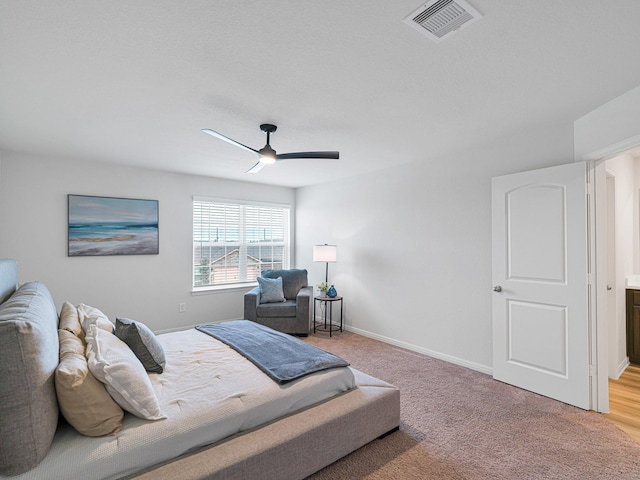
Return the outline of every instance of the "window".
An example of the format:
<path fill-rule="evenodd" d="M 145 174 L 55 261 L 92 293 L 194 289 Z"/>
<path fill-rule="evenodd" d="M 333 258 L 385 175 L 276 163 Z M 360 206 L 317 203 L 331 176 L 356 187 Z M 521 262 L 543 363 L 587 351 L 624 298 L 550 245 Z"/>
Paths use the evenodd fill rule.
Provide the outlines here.
<path fill-rule="evenodd" d="M 193 288 L 253 283 L 264 269 L 289 269 L 290 246 L 289 233 L 290 213 L 289 206 L 231 202 L 195 197 L 193 201 Z"/>

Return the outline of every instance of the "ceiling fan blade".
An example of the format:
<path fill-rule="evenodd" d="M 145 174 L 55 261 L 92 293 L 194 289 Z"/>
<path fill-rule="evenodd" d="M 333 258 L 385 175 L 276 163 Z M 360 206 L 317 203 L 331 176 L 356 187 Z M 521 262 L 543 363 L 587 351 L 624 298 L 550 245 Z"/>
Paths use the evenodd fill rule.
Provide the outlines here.
<path fill-rule="evenodd" d="M 260 153 L 256 150 L 221 134 L 213 130 L 209 129 L 202 129 L 202 133 L 203 132 L 225 141 L 231 144 L 239 147 L 256 154 L 260 156 Z"/>
<path fill-rule="evenodd" d="M 335 159 L 335 160 L 339 159 L 339 152 L 335 151 L 319 151 L 317 152 L 299 152 L 279 154 L 276 157 L 277 161 L 291 159 Z"/>
<path fill-rule="evenodd" d="M 259 172 L 266 164 L 264 162 L 260 162 L 259 160 L 259 162 L 255 164 L 255 165 L 245 172 L 246 173 L 251 173 L 251 174 Z"/>

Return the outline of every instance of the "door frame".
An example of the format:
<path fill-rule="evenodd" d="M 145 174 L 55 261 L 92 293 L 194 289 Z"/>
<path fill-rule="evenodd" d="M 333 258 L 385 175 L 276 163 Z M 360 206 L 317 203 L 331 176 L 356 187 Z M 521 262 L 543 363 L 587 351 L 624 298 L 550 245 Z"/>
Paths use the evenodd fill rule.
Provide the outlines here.
<path fill-rule="evenodd" d="M 608 331 L 607 280 L 607 212 L 606 172 L 604 160 L 588 161 L 589 166 L 588 170 L 592 173 L 591 177 L 592 193 L 589 200 L 590 214 L 590 236 L 593 240 L 589 249 L 595 279 L 592 279 L 591 286 L 594 290 L 591 295 L 590 305 L 592 312 L 590 323 L 591 333 L 591 358 L 590 367 L 595 369 L 594 379 L 595 383 L 592 387 L 592 409 L 601 413 L 609 413 L 608 368 Z"/>
<path fill-rule="evenodd" d="M 619 377 L 617 371 L 619 367 L 616 356 L 612 356 L 612 352 L 617 352 L 618 346 L 618 338 L 620 334 L 618 327 L 618 298 L 617 265 L 616 254 L 617 250 L 616 239 L 616 203 L 615 199 L 616 193 L 616 176 L 607 169 L 606 176 L 606 192 L 607 198 L 606 202 L 607 214 L 606 218 L 607 224 L 606 265 L 607 263 L 607 312 L 608 334 L 608 377 L 615 379 Z"/>
<path fill-rule="evenodd" d="M 589 202 L 591 209 L 589 215 L 591 221 L 590 234 L 594 240 L 589 250 L 592 263 L 594 267 L 595 283 L 595 290 L 591 296 L 590 306 L 595 315 L 592 315 L 591 325 L 592 333 L 591 337 L 592 363 L 595 367 L 594 378 L 596 383 L 592 389 L 592 410 L 603 413 L 609 413 L 608 362 L 609 345 L 608 340 L 607 274 L 607 209 L 606 172 L 605 161 L 619 155 L 640 145 L 640 134 L 622 142 L 618 142 L 585 155 L 575 161 L 586 161 L 589 165 L 588 169 L 592 174 L 592 185 L 593 195 Z"/>

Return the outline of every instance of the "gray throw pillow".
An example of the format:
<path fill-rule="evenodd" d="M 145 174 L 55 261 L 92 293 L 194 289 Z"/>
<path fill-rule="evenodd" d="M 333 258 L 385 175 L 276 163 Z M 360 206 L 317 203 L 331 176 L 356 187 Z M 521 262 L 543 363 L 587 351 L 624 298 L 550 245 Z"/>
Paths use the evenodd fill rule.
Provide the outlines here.
<path fill-rule="evenodd" d="M 283 289 L 282 276 L 274 279 L 259 277 L 257 277 L 260 290 L 260 303 L 267 303 L 284 302 L 285 300 Z"/>
<path fill-rule="evenodd" d="M 146 371 L 154 373 L 162 373 L 166 363 L 165 353 L 161 344 L 153 332 L 143 323 L 125 318 L 116 318 L 115 336 L 126 343 L 143 365 Z"/>

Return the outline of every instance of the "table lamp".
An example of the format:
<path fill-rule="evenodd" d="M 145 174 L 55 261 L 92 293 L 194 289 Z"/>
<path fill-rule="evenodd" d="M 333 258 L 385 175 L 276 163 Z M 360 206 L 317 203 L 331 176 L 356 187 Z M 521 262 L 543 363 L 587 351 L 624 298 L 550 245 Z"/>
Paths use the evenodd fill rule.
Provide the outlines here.
<path fill-rule="evenodd" d="M 331 262 L 333 263 L 337 261 L 337 245 L 331 245 L 326 244 L 322 245 L 313 245 L 313 262 L 326 262 L 325 282 L 328 283 L 328 263 Z"/>

